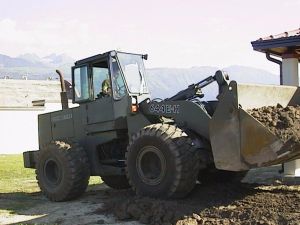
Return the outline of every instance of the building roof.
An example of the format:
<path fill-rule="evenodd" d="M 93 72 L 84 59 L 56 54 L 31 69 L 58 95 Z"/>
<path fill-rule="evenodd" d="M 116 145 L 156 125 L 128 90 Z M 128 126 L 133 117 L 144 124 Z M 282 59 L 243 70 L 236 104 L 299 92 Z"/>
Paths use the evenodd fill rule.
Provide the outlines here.
<path fill-rule="evenodd" d="M 297 56 L 300 60 L 300 28 L 295 30 L 278 34 L 276 35 L 271 35 L 263 38 L 259 38 L 258 40 L 251 42 L 253 49 L 260 52 L 267 53 L 281 57 L 282 57 L 283 54 L 293 54 Z"/>
<path fill-rule="evenodd" d="M 49 103 L 60 103 L 60 81 L 29 80 L 22 80 L 4 79 L 0 79 L 0 108 L 5 108 L 9 107 L 14 108 L 20 108 L 33 107 L 32 101 L 43 100 Z"/>

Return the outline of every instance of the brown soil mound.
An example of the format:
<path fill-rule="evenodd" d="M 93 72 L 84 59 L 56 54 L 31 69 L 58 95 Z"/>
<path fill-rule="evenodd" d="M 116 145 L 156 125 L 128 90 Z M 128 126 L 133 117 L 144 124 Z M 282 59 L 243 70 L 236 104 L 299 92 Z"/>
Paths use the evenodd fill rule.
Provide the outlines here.
<path fill-rule="evenodd" d="M 173 224 L 180 225 L 209 224 L 213 225 L 226 224 L 299 224 L 300 218 L 300 190 L 287 190 L 278 188 L 266 190 L 248 185 L 244 184 L 222 183 L 208 186 L 202 185 L 197 187 L 187 198 L 178 200 L 161 200 L 142 197 L 137 197 L 132 194 L 121 193 L 123 200 L 120 197 L 109 199 L 105 206 L 104 212 L 113 213 L 119 220 L 137 220 L 145 224 L 162 225 Z M 103 213 L 102 209 L 99 213 Z"/>
<path fill-rule="evenodd" d="M 267 127 L 272 133 L 276 135 L 280 138 L 285 142 L 289 140 L 296 142 L 300 142 L 300 106 L 291 106 L 283 107 L 279 104 L 276 106 L 269 106 L 248 110 L 248 113 Z"/>

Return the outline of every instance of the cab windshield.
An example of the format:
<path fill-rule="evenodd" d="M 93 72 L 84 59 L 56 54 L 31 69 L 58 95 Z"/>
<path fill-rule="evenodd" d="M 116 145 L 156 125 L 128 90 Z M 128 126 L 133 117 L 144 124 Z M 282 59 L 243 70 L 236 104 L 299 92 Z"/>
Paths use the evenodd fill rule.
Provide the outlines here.
<path fill-rule="evenodd" d="M 145 69 L 143 61 L 142 55 L 138 55 L 118 52 L 117 55 L 118 59 L 127 83 L 128 88 L 130 93 L 140 93 L 138 94 L 148 93 L 148 91 L 145 79 Z"/>

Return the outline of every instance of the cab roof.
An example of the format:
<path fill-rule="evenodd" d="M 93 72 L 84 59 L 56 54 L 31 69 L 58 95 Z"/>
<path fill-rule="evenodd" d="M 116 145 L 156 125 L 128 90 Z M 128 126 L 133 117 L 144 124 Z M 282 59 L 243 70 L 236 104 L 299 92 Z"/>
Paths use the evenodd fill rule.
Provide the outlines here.
<path fill-rule="evenodd" d="M 85 64 L 96 61 L 105 59 L 109 56 L 111 52 L 122 53 L 130 54 L 135 55 L 140 55 L 144 57 L 147 57 L 147 55 L 140 54 L 134 53 L 125 52 L 113 50 L 107 52 L 100 54 L 99 54 L 92 56 L 79 60 L 75 62 L 75 66 L 82 65 L 80 64 Z"/>
<path fill-rule="evenodd" d="M 75 65 L 87 64 L 87 63 L 95 61 L 100 60 L 107 58 L 110 54 L 110 53 L 114 51 L 113 49 L 112 51 L 104 52 L 106 53 L 99 54 L 92 56 L 79 60 L 75 62 Z"/>

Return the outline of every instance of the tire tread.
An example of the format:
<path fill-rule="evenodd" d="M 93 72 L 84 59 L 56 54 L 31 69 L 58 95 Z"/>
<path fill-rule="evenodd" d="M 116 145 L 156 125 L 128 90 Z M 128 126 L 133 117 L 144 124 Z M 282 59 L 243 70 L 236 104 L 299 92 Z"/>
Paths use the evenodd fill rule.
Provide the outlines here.
<path fill-rule="evenodd" d="M 37 164 L 36 175 L 39 187 L 45 196 L 52 201 L 65 201 L 73 199 L 78 197 L 83 194 L 86 189 L 88 185 L 90 174 L 88 158 L 84 149 L 80 147 L 77 143 L 67 143 L 63 141 L 52 141 L 41 150 Z M 40 171 L 43 166 L 43 157 L 48 154 L 54 154 L 58 157 L 65 161 L 65 165 L 63 165 L 68 173 L 66 179 L 63 183 L 63 188 L 61 188 L 55 193 L 49 191 L 47 185 L 43 180 L 43 175 L 42 171 Z"/>
<path fill-rule="evenodd" d="M 137 187 L 132 181 L 131 176 L 128 172 L 127 160 L 130 153 L 133 145 L 136 140 L 144 136 L 156 137 L 160 139 L 167 144 L 170 150 L 175 157 L 175 162 L 176 166 L 175 171 L 175 178 L 172 183 L 167 192 L 167 197 L 166 195 L 162 196 L 153 196 L 151 197 L 174 198 L 180 198 L 186 196 L 194 187 L 196 183 L 200 164 L 199 149 L 195 148 L 192 141 L 183 130 L 173 125 L 165 124 L 154 124 L 145 127 L 132 137 L 129 143 L 126 155 L 125 154 L 126 168 L 126 174 L 130 185 L 134 191 L 138 194 L 140 193 L 139 187 Z"/>

